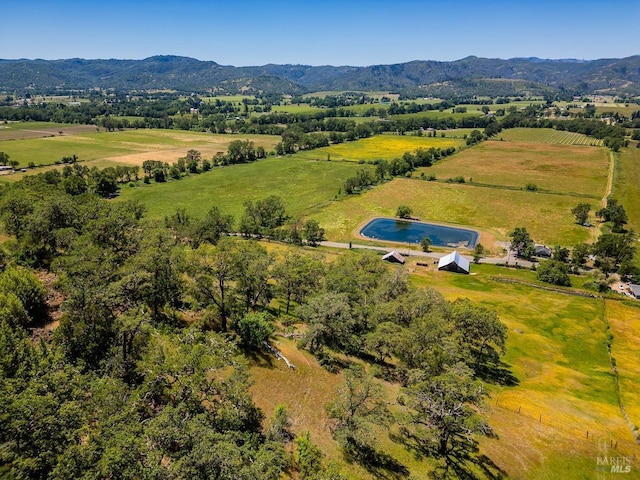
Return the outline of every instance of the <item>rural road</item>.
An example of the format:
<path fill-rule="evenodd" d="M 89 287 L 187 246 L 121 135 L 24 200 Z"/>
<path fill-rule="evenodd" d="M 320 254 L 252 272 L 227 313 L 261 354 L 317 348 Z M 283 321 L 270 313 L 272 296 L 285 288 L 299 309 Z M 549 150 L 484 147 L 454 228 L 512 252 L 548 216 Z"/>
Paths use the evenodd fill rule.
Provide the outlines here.
<path fill-rule="evenodd" d="M 403 246 L 394 248 L 390 247 L 383 247 L 335 242 L 324 241 L 319 244 L 326 247 L 345 249 L 365 249 L 388 252 L 395 251 L 406 257 L 410 256 L 417 257 L 425 257 L 437 260 L 447 253 L 427 252 Z M 485 257 L 481 258 L 479 263 L 492 264 L 515 264 L 516 260 L 513 256 L 506 256 L 502 257 Z M 530 268 L 533 262 L 517 259 L 517 264 L 525 268 Z M 473 257 L 469 255 L 462 255 L 472 263 L 473 263 Z"/>

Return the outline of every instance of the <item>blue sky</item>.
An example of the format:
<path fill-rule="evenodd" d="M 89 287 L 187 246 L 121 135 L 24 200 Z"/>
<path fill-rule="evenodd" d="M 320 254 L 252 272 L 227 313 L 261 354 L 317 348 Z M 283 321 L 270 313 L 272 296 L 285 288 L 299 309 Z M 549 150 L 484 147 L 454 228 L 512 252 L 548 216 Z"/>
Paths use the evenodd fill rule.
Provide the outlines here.
<path fill-rule="evenodd" d="M 366 1 L 340 0 L 309 1 L 297 0 L 185 0 L 180 2 L 160 0 L 113 0 L 106 2 L 71 0 L 3 0 L 0 9 L 0 59 L 114 58 L 139 59 L 161 54 L 181 55 L 235 66 L 268 64 L 351 65 L 391 64 L 415 60 L 455 60 L 471 55 L 495 58 L 529 57 L 554 58 L 617 58 L 640 54 L 637 28 L 640 23 L 640 0 L 511 0 L 438 0 L 370 0 Z"/>

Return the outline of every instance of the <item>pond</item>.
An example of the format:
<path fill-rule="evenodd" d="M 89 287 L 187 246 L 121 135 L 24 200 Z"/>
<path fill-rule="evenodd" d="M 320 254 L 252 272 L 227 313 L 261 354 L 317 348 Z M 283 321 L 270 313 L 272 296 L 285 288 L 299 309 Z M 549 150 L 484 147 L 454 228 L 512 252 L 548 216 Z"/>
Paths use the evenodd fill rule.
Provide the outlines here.
<path fill-rule="evenodd" d="M 360 231 L 360 235 L 373 239 L 387 241 L 417 244 L 425 237 L 430 237 L 433 246 L 474 248 L 478 240 L 478 233 L 472 230 L 431 224 L 415 221 L 411 221 L 386 218 L 379 218 L 371 221 Z"/>

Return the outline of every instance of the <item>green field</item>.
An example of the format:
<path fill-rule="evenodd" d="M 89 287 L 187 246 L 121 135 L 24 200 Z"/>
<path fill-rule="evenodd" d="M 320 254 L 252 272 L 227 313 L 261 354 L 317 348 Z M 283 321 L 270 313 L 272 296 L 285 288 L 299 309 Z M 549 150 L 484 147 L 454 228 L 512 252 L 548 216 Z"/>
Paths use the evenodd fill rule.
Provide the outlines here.
<path fill-rule="evenodd" d="M 141 181 L 136 188 L 122 186 L 119 200 L 139 200 L 148 207 L 147 216 L 156 219 L 161 219 L 183 207 L 194 217 L 202 217 L 212 206 L 218 206 L 223 212 L 233 214 L 238 221 L 244 209 L 243 203 L 247 200 L 258 200 L 274 194 L 283 198 L 288 213 L 296 217 L 309 215 L 330 204 L 346 178 L 355 174 L 356 170 L 364 167 L 351 163 L 316 162 L 287 157 L 283 158 L 270 158 L 249 164 L 236 165 L 216 168 L 209 172 L 198 175 L 192 175 L 179 181 L 170 181 L 166 183 L 145 185 Z"/>
<path fill-rule="evenodd" d="M 512 142 L 528 142 L 548 144 L 565 145 L 603 146 L 603 140 L 596 139 L 579 133 L 565 131 L 561 131 L 547 128 L 514 128 L 505 130 L 496 135 L 495 140 L 499 139 Z"/>
<path fill-rule="evenodd" d="M 495 251 L 494 242 L 506 240 L 508 233 L 518 226 L 525 226 L 536 242 L 552 245 L 572 245 L 589 240 L 589 229 L 576 225 L 570 212 L 577 202 L 576 197 L 514 190 L 499 190 L 483 187 L 399 178 L 359 195 L 353 196 L 331 204 L 314 216 L 326 230 L 328 238 L 338 241 L 348 241 L 352 239 L 358 226 L 370 218 L 378 216 L 394 216 L 398 205 L 406 204 L 420 220 L 468 227 L 480 230 L 481 234 L 480 242 L 487 248 Z"/>
<path fill-rule="evenodd" d="M 222 135 L 174 130 L 141 129 L 110 132 L 73 133 L 42 138 L 30 138 L 12 141 L 0 141 L 0 150 L 8 154 L 10 158 L 19 161 L 21 166 L 27 166 L 30 161 L 38 165 L 51 165 L 65 156 L 77 155 L 82 161 L 107 160 L 116 163 L 141 165 L 144 160 L 151 159 L 164 161 L 171 163 L 184 156 L 189 149 L 200 150 L 204 158 L 210 158 L 217 152 L 226 152 L 230 142 L 234 140 L 250 140 L 270 151 L 280 140 L 280 136 L 256 135 Z M 19 127 L 15 128 L 24 128 L 25 123 Z M 64 126 L 58 126 L 62 131 Z"/>
<path fill-rule="evenodd" d="M 366 161 L 380 159 L 392 160 L 401 157 L 406 152 L 413 152 L 419 148 L 428 149 L 432 147 L 443 149 L 451 147 L 459 148 L 466 143 L 461 138 L 416 136 L 404 135 L 376 135 L 369 138 L 329 146 L 305 152 L 299 152 L 296 156 L 301 158 L 320 159 L 326 160 L 329 156 L 331 160 Z"/>
<path fill-rule="evenodd" d="M 628 226 L 636 232 L 640 232 L 640 148 L 625 148 L 617 156 L 617 168 L 613 188 L 613 196 L 622 202 L 627 213 L 629 220 Z"/>
<path fill-rule="evenodd" d="M 605 193 L 608 173 L 609 159 L 608 149 L 602 148 L 591 148 L 578 146 L 529 143 L 511 141 L 500 142 L 488 141 L 439 162 L 431 167 L 419 170 L 427 174 L 435 174 L 438 179 L 444 179 L 463 176 L 468 182 L 470 178 L 476 183 L 524 188 L 528 184 L 533 184 L 541 189 L 557 192 L 585 195 L 598 199 Z"/>

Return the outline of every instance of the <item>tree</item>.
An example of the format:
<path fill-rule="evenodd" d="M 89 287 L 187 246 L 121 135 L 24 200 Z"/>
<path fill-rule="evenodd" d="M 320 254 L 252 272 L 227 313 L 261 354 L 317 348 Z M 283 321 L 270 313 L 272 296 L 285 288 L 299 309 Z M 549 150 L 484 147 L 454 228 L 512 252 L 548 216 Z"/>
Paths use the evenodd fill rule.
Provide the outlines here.
<path fill-rule="evenodd" d="M 216 245 L 222 236 L 232 232 L 234 221 L 233 215 L 228 214 L 224 214 L 215 206 L 210 209 L 202 220 L 196 222 L 191 241 L 192 246 L 196 248 L 203 242 L 205 242 Z"/>
<path fill-rule="evenodd" d="M 275 329 L 272 323 L 267 318 L 266 312 L 253 312 L 245 315 L 239 319 L 235 325 L 235 329 L 240 337 L 241 344 L 250 349 L 260 349 L 265 341 L 269 340 Z"/>
<path fill-rule="evenodd" d="M 508 235 L 512 239 L 511 244 L 511 248 L 515 250 L 518 256 L 526 258 L 530 258 L 534 255 L 535 251 L 535 247 L 532 239 L 531 239 L 527 230 L 525 227 L 518 227 Z"/>
<path fill-rule="evenodd" d="M 616 267 L 625 262 L 632 260 L 635 254 L 635 236 L 632 230 L 624 234 L 602 234 L 593 246 L 593 253 L 601 264 L 606 259 L 610 259 L 612 265 L 611 270 L 615 270 Z"/>
<path fill-rule="evenodd" d="M 369 447 L 372 440 L 369 433 L 371 424 L 384 425 L 390 420 L 390 415 L 386 407 L 381 386 L 368 376 L 361 365 L 355 365 L 344 371 L 344 380 L 338 391 L 336 398 L 325 407 L 328 415 L 333 421 L 331 429 L 334 437 L 348 453 L 356 454 L 364 448 Z"/>
<path fill-rule="evenodd" d="M 302 340 L 302 346 L 307 348 L 313 353 L 321 352 L 325 346 L 337 348 L 345 348 L 350 351 L 354 344 L 358 343 L 354 336 L 355 320 L 348 302 L 347 294 L 330 292 L 322 293 L 311 298 L 297 309 L 297 313 L 300 319 L 308 325 L 307 329 Z"/>
<path fill-rule="evenodd" d="M 314 247 L 324 240 L 324 235 L 325 231 L 320 225 L 318 221 L 313 219 L 310 219 L 305 222 L 303 226 L 302 237 L 306 240 L 309 245 Z"/>
<path fill-rule="evenodd" d="M 469 349 L 475 361 L 473 367 L 477 371 L 488 365 L 495 365 L 499 363 L 499 355 L 505 353 L 507 333 L 507 327 L 499 319 L 494 311 L 475 305 L 469 299 L 458 299 L 451 304 L 451 317 L 459 334 L 463 345 Z"/>
<path fill-rule="evenodd" d="M 13 296 L 14 300 L 17 299 L 27 315 L 27 319 L 22 319 L 31 322 L 42 322 L 48 319 L 48 306 L 46 302 L 47 292 L 41 283 L 31 271 L 27 269 L 18 267 L 10 267 L 0 274 L 0 292 L 5 295 L 4 308 L 9 308 L 9 311 L 14 311 L 18 307 L 13 300 L 13 307 L 10 296 Z M 21 318 L 21 315 L 15 318 Z"/>
<path fill-rule="evenodd" d="M 432 377 L 420 375 L 410 380 L 410 384 L 404 391 L 405 397 L 401 397 L 398 401 L 406 404 L 409 409 L 409 422 L 401 427 L 401 432 L 409 446 L 420 453 L 431 455 L 446 456 L 452 454 L 459 458 L 464 458 L 464 453 L 476 450 L 477 441 L 473 436 L 478 433 L 488 434 L 490 429 L 485 420 L 475 410 L 480 406 L 486 393 L 481 382 L 473 379 L 471 370 L 464 365 L 459 363 L 447 367 L 443 373 Z"/>
<path fill-rule="evenodd" d="M 431 238 L 426 236 L 422 238 L 420 243 L 423 252 L 429 252 L 432 244 L 432 240 L 430 239 Z"/>
<path fill-rule="evenodd" d="M 607 206 L 597 211 L 596 216 L 607 222 L 613 222 L 613 232 L 623 232 L 623 226 L 629 221 L 625 210 L 623 206 L 619 204 L 617 200 L 613 198 L 609 198 L 607 201 Z"/>
<path fill-rule="evenodd" d="M 240 222 L 240 232 L 245 236 L 271 236 L 275 229 L 283 225 L 288 218 L 285 208 L 283 200 L 274 194 L 264 199 L 254 202 L 250 200 L 244 203 L 245 209 Z"/>
<path fill-rule="evenodd" d="M 481 259 L 484 252 L 484 246 L 480 243 L 478 243 L 474 248 L 474 256 L 473 254 L 474 263 L 479 263 L 480 259 Z"/>
<path fill-rule="evenodd" d="M 587 257 L 591 250 L 591 246 L 585 243 L 581 243 L 574 246 L 573 250 L 571 252 L 571 262 L 576 268 L 583 266 L 586 262 Z"/>
<path fill-rule="evenodd" d="M 277 288 L 284 296 L 286 302 L 285 313 L 289 314 L 291 301 L 294 300 L 300 303 L 304 301 L 307 294 L 314 290 L 318 285 L 324 272 L 324 265 L 318 258 L 302 254 L 296 250 L 291 250 L 285 253 L 283 260 L 277 263 L 274 270 L 274 277 L 276 281 Z"/>
<path fill-rule="evenodd" d="M 405 205 L 399 205 L 397 208 L 396 213 L 396 217 L 403 218 L 407 218 L 411 217 L 412 213 L 412 209 L 409 207 Z"/>
<path fill-rule="evenodd" d="M 238 273 L 234 256 L 237 246 L 231 238 L 223 238 L 213 250 L 204 245 L 193 251 L 189 264 L 191 288 L 197 300 L 206 306 L 212 305 L 216 308 L 220 322 L 221 329 L 224 333 L 228 328 L 228 323 L 237 301 L 231 285 L 237 278 Z"/>
<path fill-rule="evenodd" d="M 582 225 L 586 223 L 588 218 L 589 213 L 591 208 L 590 204 L 586 203 L 580 203 L 570 211 L 574 215 L 577 224 Z"/>
<path fill-rule="evenodd" d="M 557 260 L 553 259 L 542 263 L 537 269 L 537 279 L 543 282 L 561 286 L 572 286 L 568 274 L 568 268 L 566 264 Z"/>
<path fill-rule="evenodd" d="M 235 289 L 239 298 L 243 299 L 246 313 L 256 309 L 258 305 L 267 305 L 272 297 L 270 283 L 274 259 L 273 255 L 268 253 L 267 250 L 254 240 L 239 243 L 230 255 L 230 261 L 233 263 L 235 271 Z"/>
<path fill-rule="evenodd" d="M 270 422 L 266 435 L 268 440 L 284 442 L 288 442 L 292 440 L 293 436 L 291 429 L 292 427 L 292 423 L 288 409 L 285 404 L 278 404 L 276 408 Z"/>
<path fill-rule="evenodd" d="M 376 326 L 375 330 L 367 334 L 365 341 L 366 350 L 375 354 L 378 362 L 384 362 L 386 358 L 389 358 L 398 347 L 398 339 L 402 334 L 402 327 L 392 322 L 382 322 Z"/>
<path fill-rule="evenodd" d="M 322 452 L 316 445 L 311 442 L 309 430 L 305 434 L 298 436 L 295 440 L 296 448 L 295 461 L 295 465 L 300 475 L 301 480 L 314 480 L 318 479 L 318 474 L 323 471 L 322 460 L 324 456 Z"/>

